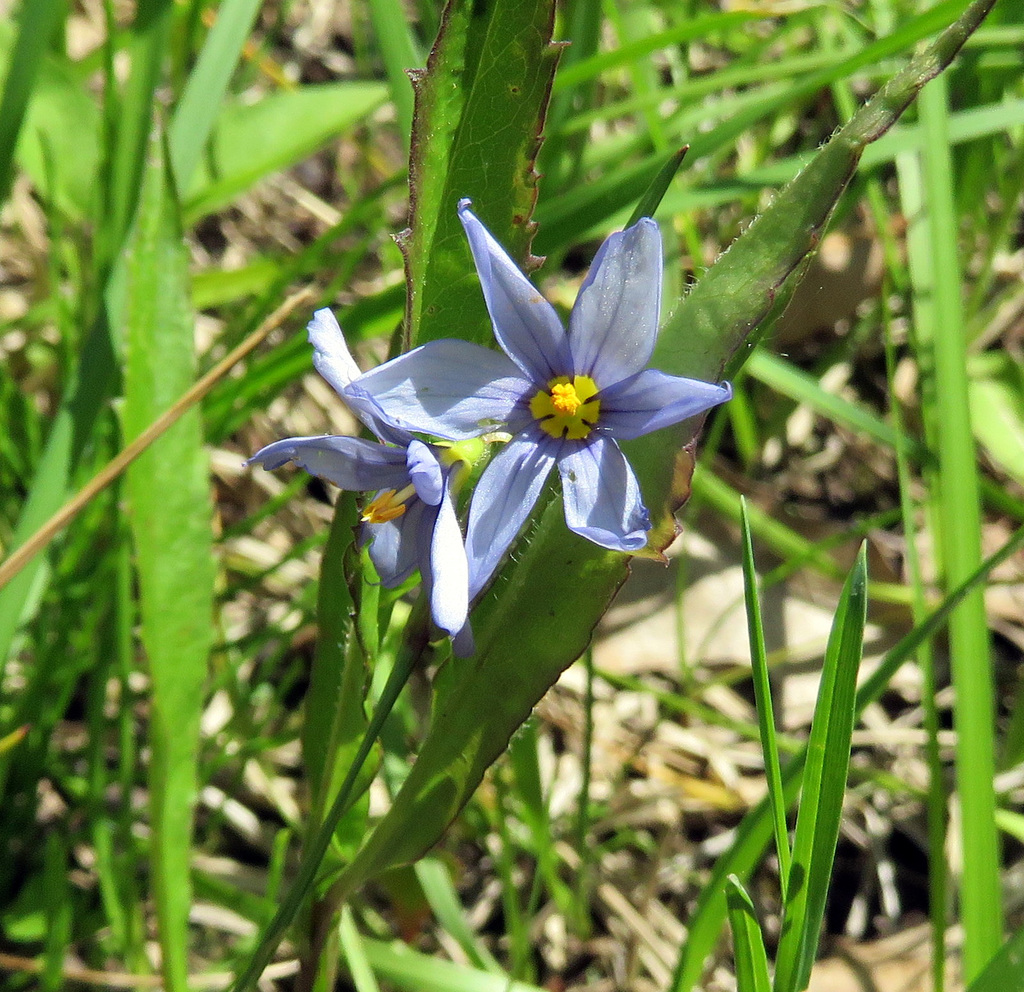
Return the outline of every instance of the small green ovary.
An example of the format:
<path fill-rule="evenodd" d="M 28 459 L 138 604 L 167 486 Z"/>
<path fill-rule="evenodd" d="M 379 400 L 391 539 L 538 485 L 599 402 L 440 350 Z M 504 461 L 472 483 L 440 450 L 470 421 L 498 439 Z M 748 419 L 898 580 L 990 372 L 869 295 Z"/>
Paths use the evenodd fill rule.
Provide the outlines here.
<path fill-rule="evenodd" d="M 547 385 L 547 390 L 539 390 L 530 401 L 530 410 L 542 429 L 552 437 L 579 440 L 586 438 L 598 422 L 601 401 L 593 398 L 600 392 L 593 379 L 588 376 L 576 376 L 572 378 L 562 376 L 551 380 Z"/>

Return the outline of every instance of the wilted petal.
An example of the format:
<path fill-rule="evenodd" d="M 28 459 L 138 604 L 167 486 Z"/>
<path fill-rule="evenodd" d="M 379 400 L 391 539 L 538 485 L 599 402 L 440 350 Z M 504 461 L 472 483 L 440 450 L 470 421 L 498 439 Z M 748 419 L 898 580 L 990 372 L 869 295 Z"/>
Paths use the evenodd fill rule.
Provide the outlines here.
<path fill-rule="evenodd" d="M 510 360 L 500 353 L 463 341 L 443 339 L 431 342 L 366 373 L 346 390 L 346 397 L 365 395 L 365 402 L 372 402 L 391 425 L 404 430 L 420 432 L 455 441 L 478 436 L 504 423 L 530 387 Z"/>
<path fill-rule="evenodd" d="M 452 496 L 446 484 L 444 494 L 436 513 L 429 554 L 432 587 L 430 591 L 431 614 L 437 626 L 454 636 L 465 626 L 468 610 L 468 571 L 467 558 Z"/>
<path fill-rule="evenodd" d="M 409 475 L 419 498 L 429 505 L 436 506 L 441 502 L 444 489 L 444 474 L 437 457 L 428 445 L 414 439 L 409 444 L 407 450 L 407 466 Z"/>
<path fill-rule="evenodd" d="M 603 547 L 624 552 L 635 552 L 645 546 L 650 525 L 649 515 L 643 504 L 638 483 L 632 470 L 618 446 L 610 437 L 600 439 L 564 454 L 559 460 L 566 523 L 572 531 Z"/>
<path fill-rule="evenodd" d="M 557 444 L 538 444 L 535 440 L 521 437 L 509 442 L 487 466 L 474 491 L 470 507 L 465 546 L 469 564 L 469 596 L 471 600 L 484 587 L 535 504 L 554 461 Z"/>
<path fill-rule="evenodd" d="M 407 484 L 406 452 L 404 448 L 390 447 L 373 441 L 345 436 L 325 435 L 317 437 L 301 437 L 284 439 L 266 446 L 249 459 L 246 464 L 258 463 L 268 470 L 274 470 L 291 461 L 311 474 L 326 479 L 342 489 L 354 491 L 378 490 L 391 488 L 400 489 Z"/>
<path fill-rule="evenodd" d="M 601 393 L 601 423 L 614 437 L 625 440 L 635 438 L 694 416 L 728 400 L 733 392 L 728 382 L 719 384 L 672 376 L 654 369 L 647 369 L 629 380 Z"/>
<path fill-rule="evenodd" d="M 496 338 L 507 355 L 536 383 L 543 383 L 570 370 L 565 331 L 555 310 L 531 283 L 469 208 L 471 202 L 465 199 L 459 202 L 459 216 L 467 235 Z"/>
<path fill-rule="evenodd" d="M 661 297 L 662 255 L 660 228 L 651 218 L 643 218 L 628 229 L 610 235 L 601 246 L 578 295 L 571 314 L 569 335 L 573 372 L 591 376 L 602 389 L 643 369 L 650 359 L 657 337 Z"/>
<path fill-rule="evenodd" d="M 307 326 L 308 339 L 314 350 L 314 366 L 320 374 L 339 394 L 343 394 L 344 388 L 361 374 L 348 348 L 342 331 L 332 311 L 326 307 L 314 312 L 313 318 Z"/>
<path fill-rule="evenodd" d="M 393 520 L 377 524 L 364 523 L 362 530 L 364 535 L 368 535 L 371 542 L 369 549 L 370 557 L 384 586 L 393 588 L 401 584 L 419 567 L 418 536 L 425 515 L 433 516 L 433 509 L 414 499 L 404 515 Z"/>

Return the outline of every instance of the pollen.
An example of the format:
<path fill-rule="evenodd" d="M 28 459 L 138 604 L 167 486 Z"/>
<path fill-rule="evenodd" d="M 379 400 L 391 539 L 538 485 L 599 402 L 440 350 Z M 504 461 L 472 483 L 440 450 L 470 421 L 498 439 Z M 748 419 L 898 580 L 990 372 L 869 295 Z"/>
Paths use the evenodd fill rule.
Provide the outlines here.
<path fill-rule="evenodd" d="M 541 429 L 552 437 L 579 440 L 585 439 L 597 424 L 600 411 L 600 400 L 595 398 L 599 390 L 593 379 L 588 376 L 576 376 L 572 378 L 562 376 L 551 380 L 545 389 L 539 390 L 530 401 L 530 409 Z"/>
<path fill-rule="evenodd" d="M 570 383 L 556 383 L 551 389 L 551 404 L 559 414 L 570 416 L 574 415 L 582 402 L 577 394 L 574 386 Z"/>
<path fill-rule="evenodd" d="M 379 524 L 393 520 L 403 515 L 406 511 L 406 505 L 404 501 L 411 493 L 412 487 L 407 487 L 400 493 L 393 489 L 384 490 L 377 494 L 374 498 L 363 510 L 361 518 L 364 523 Z"/>

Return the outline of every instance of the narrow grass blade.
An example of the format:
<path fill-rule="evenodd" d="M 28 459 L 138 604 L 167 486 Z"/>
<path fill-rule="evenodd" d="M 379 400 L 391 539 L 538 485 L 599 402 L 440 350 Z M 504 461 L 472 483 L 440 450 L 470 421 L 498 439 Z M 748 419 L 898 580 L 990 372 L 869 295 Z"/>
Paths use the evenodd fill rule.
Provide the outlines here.
<path fill-rule="evenodd" d="M 688 923 L 688 936 L 680 956 L 670 989 L 674 992 L 690 992 L 699 982 L 705 960 L 717 942 L 726 914 L 725 891 L 726 879 L 731 872 L 745 879 L 760 859 L 772 835 L 770 805 L 767 798 L 747 814 L 737 829 L 737 835 L 726 855 L 720 858 Z M 917 651 L 943 627 L 951 613 L 969 592 L 981 585 L 991 572 L 1024 547 L 1024 528 L 1020 528 L 1000 550 L 988 558 L 974 574 L 946 597 L 924 622 L 918 625 L 887 653 L 879 666 L 858 689 L 856 699 L 856 715 L 860 714 L 868 704 L 879 698 L 894 675 Z M 795 795 L 806 756 L 806 748 L 786 766 L 783 775 L 783 784 L 787 797 Z"/>
<path fill-rule="evenodd" d="M 422 57 L 413 38 L 403 5 L 399 0 L 369 0 L 369 10 L 375 33 L 387 74 L 398 124 L 407 149 L 411 138 L 414 102 L 414 94 L 407 70 L 421 68 Z"/>
<path fill-rule="evenodd" d="M 199 727 L 208 657 L 212 644 L 214 566 L 211 525 L 211 498 L 198 409 L 192 408 L 136 461 L 127 474 L 127 489 L 138 568 L 141 605 L 141 632 L 151 686 L 150 773 L 153 884 L 165 987 L 173 992 L 187 990 L 191 838 L 197 778 Z M 193 382 L 195 368 L 193 319 L 189 309 L 188 256 L 183 243 L 178 205 L 162 145 L 157 140 L 152 143 L 137 216 L 117 282 L 125 318 L 125 396 L 122 414 L 125 436 L 138 435 Z"/>
<path fill-rule="evenodd" d="M 767 955 L 760 927 L 752 901 L 736 876 L 730 875 L 726 883 L 726 899 L 733 936 L 735 973 L 738 992 L 772 992 Z"/>
<path fill-rule="evenodd" d="M 743 549 L 744 590 L 750 643 L 753 686 L 770 803 L 783 900 L 786 896 L 792 856 L 786 818 L 787 804 L 783 788 L 762 618 L 746 502 L 741 496 L 741 530 Z"/>
<path fill-rule="evenodd" d="M 947 588 L 962 581 L 981 562 L 981 513 L 977 457 L 970 420 L 966 331 L 962 299 L 954 179 L 947 132 L 947 104 L 945 80 L 941 80 L 922 97 L 921 118 L 925 139 L 925 199 L 930 228 L 929 244 L 934 297 L 932 341 L 935 391 L 924 391 L 935 404 L 929 414 L 940 459 L 936 493 L 943 569 Z M 962 821 L 962 870 L 960 898 L 964 937 L 964 973 L 970 982 L 1000 947 L 1003 930 L 999 839 L 995 824 L 995 792 L 994 687 L 987 616 L 981 589 L 968 597 L 949 622 L 954 698 L 954 719 L 957 732 L 956 771 Z"/>
<path fill-rule="evenodd" d="M 187 218 L 194 219 L 226 205 L 261 178 L 296 164 L 330 139 L 361 121 L 384 102 L 388 89 L 377 82 L 347 81 L 269 93 L 256 102 L 226 102 L 210 132 L 207 153 L 196 166 L 187 189 L 185 206 Z"/>
<path fill-rule="evenodd" d="M 364 940 L 363 947 L 367 959 L 377 975 L 396 988 L 416 992 L 544 992 L 541 988 L 529 983 L 510 979 L 506 976 L 478 970 L 419 952 L 400 942 L 387 943 L 373 940 Z"/>
<path fill-rule="evenodd" d="M 794 840 L 793 859 L 784 907 L 782 930 L 776 962 L 775 992 L 799 992 L 806 988 L 817 949 L 838 838 L 849 765 L 850 746 L 855 716 L 856 678 L 862 656 L 867 600 L 866 545 L 862 545 L 856 562 L 841 595 L 825 655 L 822 679 L 811 727 Z"/>
<path fill-rule="evenodd" d="M 449 935 L 457 941 L 474 967 L 481 970 L 501 975 L 505 972 L 486 946 L 481 942 L 467 920 L 457 892 L 453 884 L 449 870 L 440 860 L 428 857 L 420 860 L 414 867 L 416 876 L 439 923 Z"/>
<path fill-rule="evenodd" d="M 189 190 L 194 171 L 220 112 L 222 101 L 246 40 L 251 30 L 262 0 L 224 0 L 217 9 L 217 18 L 208 35 L 176 108 L 169 129 L 172 170 L 180 190 Z"/>
<path fill-rule="evenodd" d="M 52 40 L 64 6 L 63 0 L 22 0 L 19 13 L 18 32 L 0 98 L 0 204 L 6 199 L 11 185 L 14 154 L 20 131 L 46 49 Z"/>
<path fill-rule="evenodd" d="M 370 675 L 366 657 L 354 633 L 354 620 L 358 607 L 350 590 L 360 582 L 359 552 L 353 547 L 359 514 L 354 493 L 340 493 L 322 559 L 317 604 L 318 637 L 304 710 L 301 749 L 311 792 L 310 835 L 320 825 L 353 761 L 368 727 L 364 704 Z M 352 809 L 344 819 L 343 848 L 356 848 L 365 832 L 367 804 Z M 353 791 L 354 798 L 364 792 L 376 767 L 371 761 Z"/>
<path fill-rule="evenodd" d="M 629 220 L 625 226 L 631 226 L 643 217 L 653 217 L 666 192 L 679 169 L 688 150 L 688 146 L 683 146 L 669 156 L 639 201 Z"/>
<path fill-rule="evenodd" d="M 358 931 L 350 907 L 346 906 L 342 910 L 339 926 L 340 945 L 356 992 L 379 992 L 379 987 L 364 950 L 362 939 Z"/>

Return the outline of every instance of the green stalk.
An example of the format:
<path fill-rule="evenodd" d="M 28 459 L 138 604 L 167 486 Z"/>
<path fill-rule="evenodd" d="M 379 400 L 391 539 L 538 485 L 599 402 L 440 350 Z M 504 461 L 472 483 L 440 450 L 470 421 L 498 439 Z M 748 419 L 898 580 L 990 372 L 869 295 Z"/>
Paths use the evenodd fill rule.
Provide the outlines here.
<path fill-rule="evenodd" d="M 934 412 L 940 427 L 935 433 L 939 456 L 937 516 L 946 589 L 954 588 L 976 569 L 982 559 L 979 483 L 968 401 L 967 348 L 961 293 L 962 281 L 957 249 L 958 229 L 954 200 L 954 179 L 949 145 L 945 79 L 940 78 L 920 96 L 925 166 L 925 191 L 931 226 L 929 243 L 934 299 Z M 964 977 L 968 982 L 977 976 L 1001 946 L 1003 927 L 999 872 L 999 840 L 995 824 L 993 699 L 994 692 L 983 590 L 979 588 L 968 595 L 950 619 L 950 642 L 955 693 L 954 716 L 958 738 L 956 768 L 962 818 L 961 914 L 964 928 Z"/>

